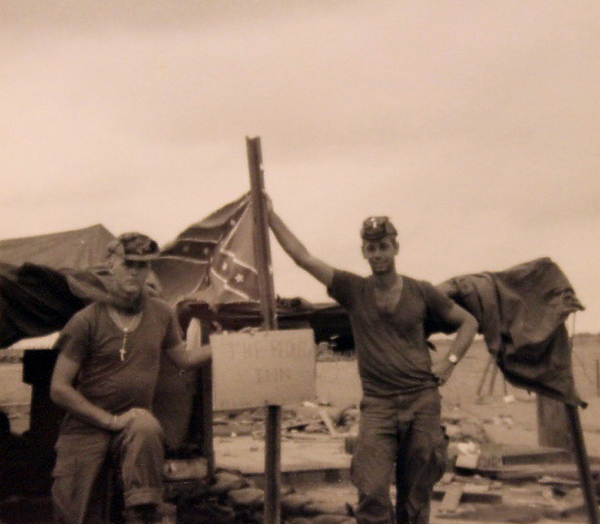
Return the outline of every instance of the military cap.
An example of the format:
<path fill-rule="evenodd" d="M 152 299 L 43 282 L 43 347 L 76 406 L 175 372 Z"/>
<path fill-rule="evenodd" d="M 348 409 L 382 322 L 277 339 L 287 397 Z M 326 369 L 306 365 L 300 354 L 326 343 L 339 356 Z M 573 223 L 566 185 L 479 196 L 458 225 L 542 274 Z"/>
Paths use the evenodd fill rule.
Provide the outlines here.
<path fill-rule="evenodd" d="M 397 236 L 397 231 L 388 216 L 373 216 L 364 220 L 361 229 L 361 237 L 365 240 L 377 240 L 386 236 Z"/>
<path fill-rule="evenodd" d="M 159 253 L 159 248 L 157 242 L 143 234 L 135 232 L 130 232 L 121 235 L 109 244 L 108 249 L 110 254 L 116 254 L 126 260 L 139 261 L 150 261 L 156 259 Z"/>

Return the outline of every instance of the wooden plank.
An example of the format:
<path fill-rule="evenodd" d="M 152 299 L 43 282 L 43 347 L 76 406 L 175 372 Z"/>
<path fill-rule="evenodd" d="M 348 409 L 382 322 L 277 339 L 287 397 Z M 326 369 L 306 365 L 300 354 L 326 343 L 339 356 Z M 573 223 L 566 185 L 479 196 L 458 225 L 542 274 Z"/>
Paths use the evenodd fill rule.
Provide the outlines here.
<path fill-rule="evenodd" d="M 445 491 L 443 498 L 439 507 L 439 512 L 444 513 L 452 513 L 456 512 L 462 496 L 464 488 L 464 484 L 460 483 L 453 483 L 448 486 Z"/>
<path fill-rule="evenodd" d="M 453 481 L 455 477 L 455 473 L 451 471 L 446 471 L 443 475 L 439 482 L 441 485 L 449 484 Z"/>
<path fill-rule="evenodd" d="M 476 470 L 479 474 L 500 480 L 519 479 L 538 479 L 547 476 L 561 477 L 567 479 L 580 479 L 578 470 L 576 464 L 537 464 L 535 465 L 509 466 L 486 470 L 482 469 Z M 598 475 L 598 468 L 593 469 L 594 474 Z"/>
<path fill-rule="evenodd" d="M 337 436 L 337 432 L 330 416 L 325 409 L 320 409 L 319 412 L 321 418 L 325 424 L 331 436 Z"/>
<path fill-rule="evenodd" d="M 502 465 L 546 464 L 551 463 L 560 463 L 571 462 L 573 459 L 573 455 L 569 450 L 554 448 L 543 448 L 525 449 L 518 451 L 507 451 L 502 454 Z"/>
<path fill-rule="evenodd" d="M 503 501 L 502 493 L 490 490 L 483 490 L 478 487 L 472 489 L 472 485 L 461 482 L 454 482 L 447 487 L 438 485 L 434 486 L 433 497 L 434 500 L 443 500 L 446 494 L 449 489 L 458 490 L 452 486 L 460 485 L 462 488 L 462 493 L 461 502 L 497 503 Z"/>

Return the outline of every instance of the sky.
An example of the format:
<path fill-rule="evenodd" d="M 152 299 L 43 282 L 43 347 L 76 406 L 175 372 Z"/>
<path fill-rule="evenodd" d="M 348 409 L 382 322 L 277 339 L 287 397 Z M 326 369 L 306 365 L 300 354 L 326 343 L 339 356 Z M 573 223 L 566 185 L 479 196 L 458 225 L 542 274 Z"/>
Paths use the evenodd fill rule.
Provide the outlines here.
<path fill-rule="evenodd" d="M 0 4 L 0 239 L 22 237 L 104 224 L 113 234 L 136 230 L 152 235 L 164 246 L 188 226 L 249 190 L 246 137 L 260 137 L 266 188 L 277 211 L 313 254 L 334 266 L 366 275 L 368 268 L 360 253 L 359 228 L 368 215 L 389 215 L 398 228 L 401 248 L 397 264 L 399 272 L 436 283 L 467 273 L 502 270 L 535 258 L 549 256 L 564 270 L 586 310 L 576 315 L 576 332 L 600 332 L 600 177 L 600 5 L 597 1 L 511 0 L 429 0 L 420 2 L 371 0 L 136 0 L 52 0 L 3 0 Z M 275 290 L 280 296 L 328 300 L 323 287 L 295 266 L 272 239 Z"/>

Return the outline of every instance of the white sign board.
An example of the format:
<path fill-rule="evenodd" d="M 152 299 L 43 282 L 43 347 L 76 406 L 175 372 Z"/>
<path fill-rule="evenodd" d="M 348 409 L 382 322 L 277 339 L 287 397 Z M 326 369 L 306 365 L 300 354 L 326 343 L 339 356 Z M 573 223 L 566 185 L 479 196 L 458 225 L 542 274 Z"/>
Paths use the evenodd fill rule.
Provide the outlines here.
<path fill-rule="evenodd" d="M 316 355 L 313 331 L 309 329 L 266 331 L 251 333 L 217 334 L 210 336 L 212 354 L 213 386 L 213 404 L 215 411 L 274 405 L 286 405 L 314 399 L 316 394 Z"/>

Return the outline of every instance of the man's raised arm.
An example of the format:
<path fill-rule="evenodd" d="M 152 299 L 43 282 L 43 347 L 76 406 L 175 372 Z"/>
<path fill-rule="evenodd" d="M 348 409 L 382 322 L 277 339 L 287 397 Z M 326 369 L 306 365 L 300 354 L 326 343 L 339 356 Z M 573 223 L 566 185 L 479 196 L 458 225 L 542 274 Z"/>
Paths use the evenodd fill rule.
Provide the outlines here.
<path fill-rule="evenodd" d="M 294 234 L 290 230 L 277 214 L 273 210 L 272 205 L 269 200 L 268 213 L 269 225 L 279 243 L 286 252 L 294 261 L 299 266 L 305 270 L 326 286 L 331 286 L 333 279 L 334 269 L 324 262 L 310 254 L 306 248 Z"/>

